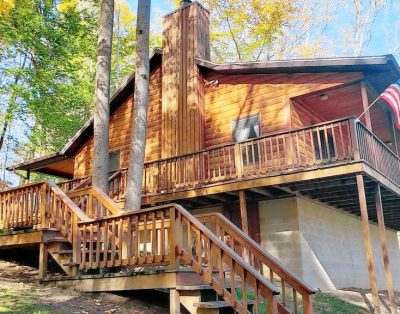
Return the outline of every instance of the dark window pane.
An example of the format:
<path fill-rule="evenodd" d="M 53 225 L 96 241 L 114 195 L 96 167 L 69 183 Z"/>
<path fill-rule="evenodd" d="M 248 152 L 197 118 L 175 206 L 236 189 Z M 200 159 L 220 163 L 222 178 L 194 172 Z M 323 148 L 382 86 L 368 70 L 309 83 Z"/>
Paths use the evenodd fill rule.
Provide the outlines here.
<path fill-rule="evenodd" d="M 233 131 L 233 139 L 235 142 L 239 142 L 258 137 L 260 136 L 260 128 L 259 117 L 258 115 L 256 116 L 252 116 L 233 121 L 232 125 Z"/>
<path fill-rule="evenodd" d="M 259 137 L 260 135 L 260 124 L 259 117 L 258 115 L 252 116 L 233 121 L 232 126 L 233 130 L 233 140 L 236 142 L 240 142 Z M 245 166 L 259 161 L 259 156 L 258 145 L 253 145 L 242 145 L 242 153 L 243 163 Z"/>
<path fill-rule="evenodd" d="M 109 172 L 114 172 L 119 170 L 120 168 L 120 151 L 114 151 L 109 153 Z"/>

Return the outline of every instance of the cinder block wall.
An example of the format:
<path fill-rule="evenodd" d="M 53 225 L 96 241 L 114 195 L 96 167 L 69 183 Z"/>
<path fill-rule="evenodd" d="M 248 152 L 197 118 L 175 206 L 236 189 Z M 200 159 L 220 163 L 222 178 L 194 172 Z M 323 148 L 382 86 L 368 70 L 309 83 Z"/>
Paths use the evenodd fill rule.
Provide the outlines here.
<path fill-rule="evenodd" d="M 274 200 L 259 202 L 262 245 L 272 254 L 288 267 L 315 287 L 322 289 L 359 288 L 369 288 L 368 271 L 365 256 L 360 219 L 349 215 L 343 212 L 317 203 L 307 199 L 295 197 L 281 200 Z M 400 253 L 398 236 L 396 232 L 387 230 L 388 247 L 393 277 L 396 291 L 400 291 Z M 370 228 L 379 289 L 385 290 L 386 286 L 379 237 L 378 225 L 370 224 Z"/>

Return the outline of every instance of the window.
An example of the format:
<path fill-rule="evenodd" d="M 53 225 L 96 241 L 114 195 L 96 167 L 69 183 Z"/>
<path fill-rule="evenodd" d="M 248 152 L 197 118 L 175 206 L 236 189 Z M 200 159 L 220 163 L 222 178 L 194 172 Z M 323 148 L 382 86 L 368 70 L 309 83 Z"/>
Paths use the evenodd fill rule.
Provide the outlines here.
<path fill-rule="evenodd" d="M 239 142 L 254 138 L 256 138 L 260 136 L 260 127 L 259 116 L 257 115 L 255 116 L 251 116 L 234 121 L 233 122 L 233 139 L 235 142 Z"/>
<path fill-rule="evenodd" d="M 109 153 L 109 172 L 115 172 L 119 170 L 120 168 L 120 152 L 119 150 L 117 151 L 113 151 Z"/>
<path fill-rule="evenodd" d="M 234 121 L 232 125 L 233 129 L 233 140 L 236 142 L 242 142 L 251 139 L 256 138 L 260 136 L 260 125 L 259 116 L 257 115 L 255 116 L 251 116 Z M 253 145 L 242 145 L 242 151 L 243 165 L 246 166 L 254 163 L 259 161 L 259 156 L 258 145 Z"/>
<path fill-rule="evenodd" d="M 328 159 L 334 157 L 335 157 L 335 147 L 332 135 L 331 134 L 327 132 L 326 137 L 324 130 L 320 130 L 319 132 L 313 132 L 313 139 L 315 150 L 315 156 L 316 160 L 324 159 Z M 329 155 L 328 152 L 328 147 L 329 149 Z"/>

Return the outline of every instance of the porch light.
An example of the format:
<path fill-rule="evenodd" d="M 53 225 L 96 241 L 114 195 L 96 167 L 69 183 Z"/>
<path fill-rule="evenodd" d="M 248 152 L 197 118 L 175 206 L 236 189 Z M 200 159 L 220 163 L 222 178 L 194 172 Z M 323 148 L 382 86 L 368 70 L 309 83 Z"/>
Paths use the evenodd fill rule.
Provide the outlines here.
<path fill-rule="evenodd" d="M 319 96 L 322 101 L 324 101 L 328 100 L 329 96 L 328 98 L 328 95 L 323 93 L 324 94 L 320 94 Z"/>

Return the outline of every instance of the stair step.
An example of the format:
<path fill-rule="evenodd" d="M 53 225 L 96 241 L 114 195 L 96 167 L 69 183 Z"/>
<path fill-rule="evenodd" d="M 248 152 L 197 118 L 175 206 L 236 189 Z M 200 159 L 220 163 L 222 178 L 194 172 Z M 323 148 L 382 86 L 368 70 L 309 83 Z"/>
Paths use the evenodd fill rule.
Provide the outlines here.
<path fill-rule="evenodd" d="M 193 304 L 194 307 L 203 308 L 213 309 L 224 308 L 230 307 L 226 301 L 208 301 L 206 302 L 198 302 Z M 254 301 L 247 301 L 248 306 L 249 305 L 253 305 L 254 303 Z"/>
<path fill-rule="evenodd" d="M 47 244 L 48 243 L 69 243 L 69 242 L 66 238 L 62 237 L 54 237 L 47 239 L 43 242 Z"/>
<path fill-rule="evenodd" d="M 66 254 L 72 254 L 73 252 L 73 250 L 61 250 L 57 251 L 54 251 L 53 254 L 61 255 Z"/>
<path fill-rule="evenodd" d="M 81 265 L 79 263 L 75 263 L 72 262 L 68 263 L 64 263 L 63 266 L 68 267 L 75 267 Z"/>

